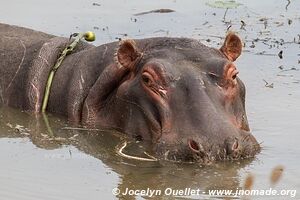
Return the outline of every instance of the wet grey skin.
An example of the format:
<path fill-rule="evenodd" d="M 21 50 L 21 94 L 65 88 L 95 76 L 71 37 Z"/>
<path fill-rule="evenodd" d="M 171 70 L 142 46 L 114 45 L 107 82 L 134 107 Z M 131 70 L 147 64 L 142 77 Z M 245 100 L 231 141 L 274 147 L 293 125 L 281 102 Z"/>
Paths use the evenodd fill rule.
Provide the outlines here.
<path fill-rule="evenodd" d="M 238 70 L 234 62 L 240 55 L 242 51 L 242 44 L 240 39 L 235 33 L 229 33 L 226 37 L 223 46 L 219 49 L 207 47 L 195 39 L 181 38 L 154 38 L 135 40 L 126 40 L 102 45 L 97 47 L 82 42 L 74 52 L 65 59 L 55 76 L 48 103 L 47 112 L 56 113 L 67 117 L 69 121 L 92 127 L 97 126 L 113 128 L 127 134 L 133 138 L 148 141 L 152 144 L 155 156 L 161 159 L 189 162 L 210 163 L 217 160 L 238 159 L 253 157 L 260 151 L 260 146 L 250 131 L 245 110 L 245 86 L 238 77 Z M 1 91 L 1 104 L 33 112 L 40 112 L 47 77 L 60 52 L 69 42 L 67 38 L 58 37 L 19 27 L 0 24 L 0 33 L 5 36 L 0 39 L 0 88 L 7 88 Z"/>

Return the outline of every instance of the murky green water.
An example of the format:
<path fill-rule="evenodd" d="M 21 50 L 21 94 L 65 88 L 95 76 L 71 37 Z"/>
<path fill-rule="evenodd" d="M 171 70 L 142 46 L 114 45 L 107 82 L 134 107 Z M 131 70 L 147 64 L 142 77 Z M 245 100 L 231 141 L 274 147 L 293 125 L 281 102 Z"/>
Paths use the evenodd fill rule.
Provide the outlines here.
<path fill-rule="evenodd" d="M 246 101 L 249 121 L 254 135 L 262 144 L 263 150 L 255 159 L 238 162 L 219 163 L 212 166 L 202 167 L 191 164 L 139 162 L 119 157 L 116 153 L 116 147 L 124 140 L 119 133 L 109 130 L 86 131 L 65 129 L 74 125 L 66 123 L 65 119 L 50 115 L 46 118 L 41 115 L 35 115 L 8 108 L 0 108 L 0 199 L 18 200 L 47 199 L 136 199 L 133 196 L 112 195 L 112 189 L 117 188 L 122 192 L 128 189 L 155 189 L 163 191 L 167 188 L 179 189 L 192 188 L 206 192 L 210 189 L 235 189 L 242 186 L 248 173 L 254 174 L 254 189 L 270 189 L 270 171 L 277 165 L 284 165 L 283 176 L 277 185 L 271 188 L 297 190 L 297 197 L 283 196 L 256 196 L 251 199 L 300 199 L 299 166 L 300 142 L 300 102 L 300 43 L 300 2 L 292 0 L 286 9 L 288 1 L 235 1 L 242 4 L 235 9 L 230 9 L 225 13 L 226 9 L 207 7 L 207 1 L 187 0 L 150 1 L 124 0 L 74 1 L 68 0 L 58 1 L 18 0 L 2 2 L 0 8 L 0 22 L 28 27 L 57 35 L 67 36 L 73 32 L 92 30 L 97 33 L 97 45 L 106 42 L 115 41 L 120 37 L 141 38 L 157 36 L 180 36 L 196 38 L 211 46 L 219 47 L 229 25 L 244 39 L 246 46 L 242 55 L 237 62 L 241 77 L 247 88 L 247 97 Z M 160 8 L 168 8 L 177 11 L 170 13 L 155 13 L 137 16 L 133 14 Z M 224 199 L 203 194 L 183 198 L 208 199 Z M 142 152 L 145 144 L 131 144 L 130 148 Z M 156 199 L 172 199 L 176 196 L 158 196 Z M 284 58 L 280 59 L 277 54 L 282 50 Z M 241 20 L 245 22 L 245 26 L 241 27 Z M 92 5 L 96 2 L 101 6 Z M 144 199 L 140 195 L 137 199 Z M 215 1 L 209 1 L 211 5 Z"/>

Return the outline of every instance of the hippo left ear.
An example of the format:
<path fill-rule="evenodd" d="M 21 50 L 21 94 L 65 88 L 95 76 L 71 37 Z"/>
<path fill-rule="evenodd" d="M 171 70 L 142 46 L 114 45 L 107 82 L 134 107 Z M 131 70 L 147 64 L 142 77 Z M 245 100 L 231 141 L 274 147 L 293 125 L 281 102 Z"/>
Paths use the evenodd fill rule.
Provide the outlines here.
<path fill-rule="evenodd" d="M 135 64 L 137 60 L 141 55 L 141 54 L 136 46 L 136 44 L 134 40 L 127 39 L 120 42 L 119 47 L 117 50 L 116 57 L 117 55 L 117 62 L 122 66 L 126 68 L 130 68 Z"/>
<path fill-rule="evenodd" d="M 242 51 L 242 42 L 241 40 L 235 33 L 231 32 L 229 33 L 228 33 L 226 37 L 223 45 L 220 49 L 221 53 L 222 51 L 228 59 L 233 62 L 234 61 L 239 57 Z"/>

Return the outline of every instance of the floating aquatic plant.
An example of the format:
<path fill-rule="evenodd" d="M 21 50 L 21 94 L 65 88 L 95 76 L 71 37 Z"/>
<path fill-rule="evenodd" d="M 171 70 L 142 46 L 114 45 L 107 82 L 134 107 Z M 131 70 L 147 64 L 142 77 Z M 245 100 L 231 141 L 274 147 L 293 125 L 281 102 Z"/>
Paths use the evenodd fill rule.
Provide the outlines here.
<path fill-rule="evenodd" d="M 206 6 L 207 5 L 211 7 L 216 8 L 231 9 L 236 8 L 241 5 L 243 4 L 237 2 L 234 0 L 230 0 L 226 1 L 226 0 L 223 1 L 219 0 L 215 0 L 217 1 L 212 1 L 206 2 Z"/>

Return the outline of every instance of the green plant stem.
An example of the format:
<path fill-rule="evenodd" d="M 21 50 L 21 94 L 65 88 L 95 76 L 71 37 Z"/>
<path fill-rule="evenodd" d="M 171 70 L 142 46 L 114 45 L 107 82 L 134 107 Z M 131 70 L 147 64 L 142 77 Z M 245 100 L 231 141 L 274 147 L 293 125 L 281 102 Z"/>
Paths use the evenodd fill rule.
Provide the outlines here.
<path fill-rule="evenodd" d="M 46 84 L 43 101 L 42 104 L 42 112 L 44 112 L 46 111 L 50 93 L 51 88 L 54 76 L 56 72 L 67 55 L 71 53 L 75 48 L 81 39 L 84 37 L 85 33 L 81 33 L 79 34 L 78 34 L 74 41 L 64 49 L 53 68 L 51 70 L 48 77 Z"/>

